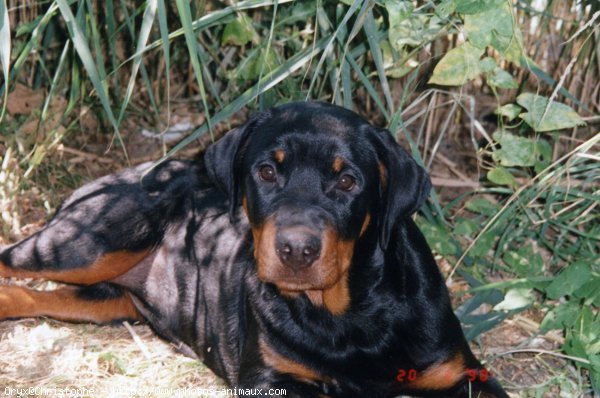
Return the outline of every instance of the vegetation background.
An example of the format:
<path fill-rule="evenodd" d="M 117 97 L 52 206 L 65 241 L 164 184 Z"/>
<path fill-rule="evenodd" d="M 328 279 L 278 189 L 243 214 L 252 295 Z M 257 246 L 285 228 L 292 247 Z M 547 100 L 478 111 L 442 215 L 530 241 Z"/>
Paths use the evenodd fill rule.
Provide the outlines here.
<path fill-rule="evenodd" d="M 7 244 L 38 229 L 67 194 L 85 181 L 129 165 L 166 156 L 192 157 L 254 110 L 293 100 L 320 99 L 354 109 L 378 125 L 387 126 L 431 173 L 435 190 L 417 220 L 431 244 L 456 300 L 457 312 L 471 341 L 514 397 L 581 397 L 600 393 L 600 276 L 599 245 L 600 159 L 598 126 L 600 122 L 600 3 L 595 0 L 443 0 L 439 1 L 367 0 L 321 1 L 262 0 L 230 1 L 0 0 L 0 243 Z M 177 355 L 143 326 L 121 328 L 63 324 L 49 320 L 0 323 L 0 386 L 30 386 L 141 389 L 220 385 L 202 365 Z M 53 289 L 53 283 L 5 280 L 0 283 L 24 283 L 34 288 Z M 156 389 L 146 396 L 165 395 Z"/>

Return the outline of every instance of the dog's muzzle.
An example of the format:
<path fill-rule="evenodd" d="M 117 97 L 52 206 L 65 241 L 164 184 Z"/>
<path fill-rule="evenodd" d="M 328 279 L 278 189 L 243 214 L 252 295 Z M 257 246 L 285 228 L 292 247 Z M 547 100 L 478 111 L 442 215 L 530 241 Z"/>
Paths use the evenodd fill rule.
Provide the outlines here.
<path fill-rule="evenodd" d="M 291 226 L 287 227 L 279 228 L 276 234 L 275 241 L 275 250 L 280 261 L 286 266 L 294 270 L 298 270 L 309 267 L 320 257 L 322 244 L 320 234 L 313 230 L 304 226 Z"/>

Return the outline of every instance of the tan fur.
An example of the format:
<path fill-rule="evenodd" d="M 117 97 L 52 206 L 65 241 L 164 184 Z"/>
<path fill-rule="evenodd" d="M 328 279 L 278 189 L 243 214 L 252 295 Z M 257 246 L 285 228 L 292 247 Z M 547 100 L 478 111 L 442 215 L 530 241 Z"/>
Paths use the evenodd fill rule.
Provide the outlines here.
<path fill-rule="evenodd" d="M 38 291 L 16 286 L 1 286 L 0 291 L 0 319 L 46 316 L 65 321 L 105 323 L 116 320 L 128 319 L 141 321 L 143 319 L 136 309 L 129 295 L 103 300 L 88 300 L 78 297 L 77 288 L 67 287 L 52 291 Z"/>
<path fill-rule="evenodd" d="M 33 271 L 9 267 L 0 262 L 0 277 L 32 278 L 84 285 L 88 285 L 113 279 L 125 273 L 135 266 L 145 257 L 150 253 L 150 249 L 138 252 L 132 252 L 123 250 L 105 254 L 91 264 L 71 269 L 61 269 L 55 270 L 45 269 L 37 271 Z"/>

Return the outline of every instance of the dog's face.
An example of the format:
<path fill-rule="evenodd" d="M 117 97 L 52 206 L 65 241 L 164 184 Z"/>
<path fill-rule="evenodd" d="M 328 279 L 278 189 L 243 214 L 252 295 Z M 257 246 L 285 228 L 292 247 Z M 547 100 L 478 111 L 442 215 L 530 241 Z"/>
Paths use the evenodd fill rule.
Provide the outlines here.
<path fill-rule="evenodd" d="M 351 262 L 355 242 L 368 227 L 371 221 L 371 208 L 378 195 L 372 195 L 378 190 L 377 169 L 369 166 L 378 164 L 374 150 L 351 144 L 353 127 L 347 118 L 332 118 L 324 114 L 287 109 L 264 121 L 254 132 L 247 144 L 241 166 L 242 203 L 252 227 L 259 277 L 264 281 L 272 283 L 287 291 L 323 290 L 331 287 L 347 272 Z"/>
<path fill-rule="evenodd" d="M 209 175 L 229 196 L 234 210 L 240 200 L 251 225 L 258 276 L 265 282 L 272 283 L 285 292 L 326 290 L 344 280 L 352 264 L 356 242 L 368 231 L 379 231 L 380 246 L 386 246 L 395 219 L 409 215 L 421 205 L 430 190 L 427 175 L 393 140 L 389 132 L 374 127 L 351 111 L 324 103 L 292 103 L 255 115 L 243 126 L 229 133 L 208 150 L 206 160 Z"/>

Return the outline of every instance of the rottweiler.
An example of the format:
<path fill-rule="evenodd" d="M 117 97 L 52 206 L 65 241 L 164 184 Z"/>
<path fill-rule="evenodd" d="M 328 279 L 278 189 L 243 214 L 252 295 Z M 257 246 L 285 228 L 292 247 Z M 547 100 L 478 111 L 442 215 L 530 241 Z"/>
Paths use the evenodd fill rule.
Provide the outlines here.
<path fill-rule="evenodd" d="M 473 355 L 451 306 L 448 291 L 427 243 L 411 217 L 429 196 L 431 185 L 427 173 L 397 143 L 389 131 L 375 127 L 350 110 L 319 102 L 296 102 L 257 113 L 207 149 L 203 161 L 170 160 L 157 165 L 146 164 L 89 182 L 69 196 L 45 228 L 0 252 L 0 277 L 51 279 L 68 285 L 55 291 L 37 291 L 15 286 L 0 286 L 0 319 L 45 316 L 67 321 L 105 323 L 127 320 L 148 322 L 155 332 L 188 354 L 201 360 L 230 386 L 243 389 L 282 389 L 287 397 L 395 397 L 401 395 L 436 397 L 509 397 Z"/>

